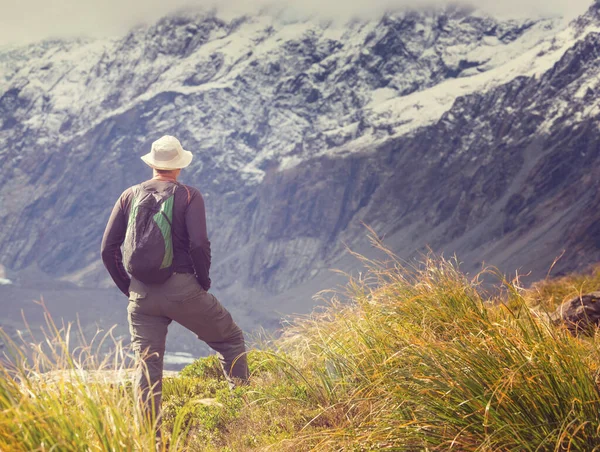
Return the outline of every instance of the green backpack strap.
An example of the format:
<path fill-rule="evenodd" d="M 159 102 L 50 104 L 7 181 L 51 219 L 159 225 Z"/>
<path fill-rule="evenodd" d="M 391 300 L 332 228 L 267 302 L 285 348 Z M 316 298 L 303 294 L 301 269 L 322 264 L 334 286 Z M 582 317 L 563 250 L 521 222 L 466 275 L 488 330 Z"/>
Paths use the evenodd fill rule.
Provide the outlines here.
<path fill-rule="evenodd" d="M 161 204 L 160 210 L 153 218 L 162 233 L 165 243 L 165 253 L 163 261 L 160 267 L 160 269 L 166 268 L 172 265 L 173 259 L 172 228 L 174 199 L 176 188 L 171 195 Z"/>

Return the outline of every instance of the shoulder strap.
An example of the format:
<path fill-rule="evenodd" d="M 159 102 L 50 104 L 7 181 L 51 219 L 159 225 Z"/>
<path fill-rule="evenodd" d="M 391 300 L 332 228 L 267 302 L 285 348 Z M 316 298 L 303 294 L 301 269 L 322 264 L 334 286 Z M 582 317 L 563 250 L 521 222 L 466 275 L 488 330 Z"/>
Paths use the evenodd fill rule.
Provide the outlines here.
<path fill-rule="evenodd" d="M 129 212 L 131 212 L 137 203 L 142 188 L 141 184 L 136 185 L 131 187 L 132 195 L 129 207 Z"/>
<path fill-rule="evenodd" d="M 186 189 L 187 195 L 187 204 L 185 205 L 189 206 L 191 199 L 191 194 L 189 189 L 186 184 L 182 186 Z"/>
<path fill-rule="evenodd" d="M 175 182 L 176 186 L 179 187 L 181 186 L 186 190 L 187 194 L 187 198 L 186 207 L 189 206 L 191 199 L 191 193 L 187 185 L 183 184 L 179 182 Z"/>
<path fill-rule="evenodd" d="M 132 187 L 132 199 L 134 199 L 138 197 L 143 189 L 142 184 L 139 184 Z"/>

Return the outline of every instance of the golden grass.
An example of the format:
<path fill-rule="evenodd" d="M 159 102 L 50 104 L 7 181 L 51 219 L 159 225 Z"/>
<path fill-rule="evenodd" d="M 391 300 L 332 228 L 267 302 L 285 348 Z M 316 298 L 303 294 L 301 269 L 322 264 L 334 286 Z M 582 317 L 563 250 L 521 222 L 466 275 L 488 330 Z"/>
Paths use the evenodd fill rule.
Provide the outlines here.
<path fill-rule="evenodd" d="M 555 278 L 543 280 L 532 285 L 531 289 L 524 294 L 525 301 L 531 306 L 537 307 L 547 312 L 554 311 L 558 306 L 564 302 L 587 293 L 596 291 L 600 291 L 600 265 L 592 266 L 588 271 L 581 273 L 575 273 Z"/>
<path fill-rule="evenodd" d="M 385 262 L 364 261 L 370 271 L 359 278 L 350 278 L 344 298 L 352 297 L 353 303 L 342 303 L 334 293 L 327 308 L 292 322 L 280 338 L 270 341 L 268 349 L 251 351 L 248 358 L 252 373 L 251 384 L 231 391 L 219 375 L 218 360 L 206 357 L 164 383 L 165 441 L 170 442 L 170 450 L 243 451 L 435 450 L 486 451 L 600 450 L 599 334 L 580 340 L 531 312 L 530 306 L 553 306 L 574 293 L 598 289 L 600 270 L 541 283 L 526 291 L 499 277 L 505 296 L 504 303 L 490 302 L 479 286 L 478 277 L 470 279 L 461 273 L 455 261 L 427 258 L 418 266 L 406 266 L 389 253 Z M 68 343 L 69 329 L 54 329 L 45 345 L 13 344 L 12 350 L 28 350 L 0 369 L 0 450 L 150 450 L 154 440 L 152 427 L 139 422 L 129 384 L 91 381 L 75 370 L 109 369 L 113 372 L 125 371 L 124 349 L 117 347 L 117 353 L 97 363 L 97 348 L 87 345 L 70 353 Z M 65 370 L 57 379 L 49 379 L 47 370 Z"/>

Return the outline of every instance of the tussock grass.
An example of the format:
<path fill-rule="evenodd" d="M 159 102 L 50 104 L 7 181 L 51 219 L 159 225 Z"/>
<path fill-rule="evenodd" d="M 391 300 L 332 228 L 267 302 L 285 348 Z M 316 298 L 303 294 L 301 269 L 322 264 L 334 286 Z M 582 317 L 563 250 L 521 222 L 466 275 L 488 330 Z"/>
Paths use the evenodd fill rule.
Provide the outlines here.
<path fill-rule="evenodd" d="M 566 275 L 556 278 L 547 279 L 538 282 L 532 285 L 531 289 L 524 294 L 525 299 L 529 305 L 547 312 L 551 312 L 564 302 L 587 293 L 596 291 L 600 291 L 600 265 L 596 265 L 581 273 L 575 273 Z"/>
<path fill-rule="evenodd" d="M 554 326 L 529 308 L 553 296 L 566 298 L 566 286 L 595 291 L 597 273 L 546 282 L 527 291 L 497 275 L 504 298 L 491 300 L 479 286 L 479 275 L 470 278 L 461 273 L 457 261 L 426 257 L 418 266 L 405 265 L 388 252 L 385 262 L 363 261 L 370 272 L 350 280 L 342 296 L 328 293 L 329 306 L 311 315 L 293 320 L 278 339 L 269 339 L 262 350 L 250 350 L 248 357 L 252 382 L 231 392 L 221 375 L 216 357 L 203 358 L 164 382 L 164 431 L 172 450 L 209 451 L 336 451 L 340 450 L 575 451 L 600 450 L 599 334 L 581 340 Z M 94 366 L 92 346 L 75 354 L 64 351 L 64 329 L 53 336 L 62 338 L 50 353 L 39 350 L 37 361 L 16 358 L 12 367 L 5 366 L 0 384 L 0 450 L 116 450 L 147 450 L 153 439 L 151 426 L 137 424 L 133 398 L 128 384 L 92 383 L 77 376 L 51 381 L 41 377 L 42 370 L 98 367 L 125 370 L 124 360 L 114 356 Z"/>
<path fill-rule="evenodd" d="M 45 341 L 37 343 L 27 341 L 25 337 L 34 338 L 31 332 L 17 343 L 0 331 L 7 351 L 0 363 L 0 448 L 3 452 L 22 451 L 142 451 L 165 450 L 166 440 L 157 445 L 153 425 L 142 420 L 138 407 L 134 402 L 131 380 L 132 372 L 126 350 L 113 338 L 111 329 L 103 336 L 98 335 L 89 343 L 85 342 L 80 328 L 75 335 L 71 325 L 58 327 L 43 306 L 46 317 Z M 104 341 L 111 341 L 114 345 L 112 353 L 101 358 Z M 72 336 L 78 336 L 80 345 L 76 348 L 71 346 Z"/>
<path fill-rule="evenodd" d="M 281 346 L 295 352 L 299 362 L 312 364 L 304 368 L 305 378 L 315 383 L 316 400 L 325 414 L 333 407 L 342 412 L 327 431 L 295 438 L 299 447 L 309 447 L 318 450 L 340 450 L 347 444 L 360 445 L 359 450 L 593 450 L 600 447 L 600 393 L 596 379 L 598 368 L 598 335 L 591 341 L 581 341 L 564 330 L 553 327 L 529 310 L 524 292 L 506 280 L 500 281 L 507 296 L 504 304 L 493 304 L 486 300 L 479 289 L 478 276 L 471 280 L 460 273 L 456 262 L 429 258 L 419 268 L 408 268 L 390 255 L 388 263 L 366 262 L 371 270 L 366 280 L 352 280 L 348 288 L 356 304 L 343 305 L 334 301 L 326 312 L 298 322 L 288 333 Z"/>

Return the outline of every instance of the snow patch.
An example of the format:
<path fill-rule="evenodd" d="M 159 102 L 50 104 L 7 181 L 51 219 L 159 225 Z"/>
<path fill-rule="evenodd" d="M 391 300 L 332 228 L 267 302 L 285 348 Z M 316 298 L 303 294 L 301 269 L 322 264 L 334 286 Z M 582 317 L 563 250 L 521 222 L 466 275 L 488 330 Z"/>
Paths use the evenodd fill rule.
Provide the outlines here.
<path fill-rule="evenodd" d="M 530 26 L 509 44 L 494 35 L 469 40 L 482 18 L 495 25 L 495 20 L 477 12 L 472 17 L 478 21 L 449 21 L 449 36 L 437 41 L 434 33 L 439 17 L 433 13 L 420 15 L 414 29 L 395 41 L 392 33 L 401 33 L 394 26 L 403 22 L 403 15 L 389 16 L 390 28 L 378 21 L 324 22 L 305 20 L 289 21 L 267 15 L 248 17 L 211 29 L 207 41 L 178 53 L 161 49 L 162 44 L 147 37 L 148 29 L 140 28 L 121 40 L 92 40 L 76 42 L 41 43 L 18 50 L 0 50 L 0 91 L 19 90 L 19 100 L 30 105 L 27 117 L 19 120 L 37 133 L 35 140 L 40 147 L 52 143 L 57 146 L 82 135 L 109 118 L 117 118 L 163 93 L 175 94 L 175 102 L 141 113 L 156 129 L 169 130 L 185 119 L 191 137 L 203 145 L 201 151 L 217 152 L 214 161 L 224 167 L 241 172 L 243 180 L 260 181 L 264 177 L 261 162 L 279 161 L 283 170 L 322 154 L 343 154 L 373 148 L 390 137 L 407 134 L 437 121 L 450 109 L 458 97 L 478 92 L 484 93 L 519 76 L 537 76 L 548 70 L 567 50 L 586 35 L 558 19 L 512 22 L 507 27 Z M 386 64 L 375 44 L 381 41 L 404 46 L 395 53 L 410 52 L 423 63 L 416 66 L 399 59 L 380 89 L 371 89 L 365 79 L 370 78 L 371 64 Z M 428 88 L 441 58 L 454 77 Z M 199 103 L 189 103 L 187 96 L 197 96 Z M 585 96 L 586 86 L 574 96 Z M 182 36 L 193 37 L 183 29 Z"/>
<path fill-rule="evenodd" d="M 372 102 L 367 107 L 369 121 L 375 125 L 382 126 L 386 124 L 392 124 L 396 136 L 407 134 L 418 128 L 432 124 L 451 108 L 457 98 L 476 92 L 484 93 L 496 87 L 509 82 L 520 76 L 537 77 L 547 71 L 572 47 L 579 41 L 584 39 L 590 33 L 596 31 L 595 26 L 579 36 L 573 28 L 567 27 L 555 35 L 552 39 L 542 40 L 533 47 L 528 50 L 515 51 L 509 52 L 507 48 L 503 49 L 506 58 L 510 54 L 515 55 L 512 59 L 500 66 L 483 73 L 466 78 L 450 79 L 424 91 L 414 93 L 410 95 L 392 99 L 379 103 Z M 530 44 L 535 38 L 527 40 Z M 546 130 L 550 126 L 546 124 Z"/>

